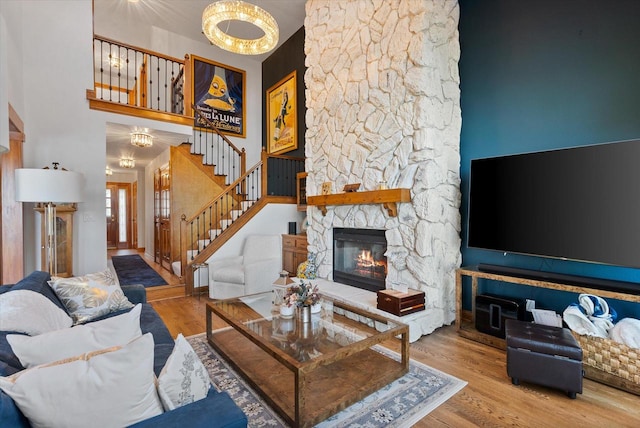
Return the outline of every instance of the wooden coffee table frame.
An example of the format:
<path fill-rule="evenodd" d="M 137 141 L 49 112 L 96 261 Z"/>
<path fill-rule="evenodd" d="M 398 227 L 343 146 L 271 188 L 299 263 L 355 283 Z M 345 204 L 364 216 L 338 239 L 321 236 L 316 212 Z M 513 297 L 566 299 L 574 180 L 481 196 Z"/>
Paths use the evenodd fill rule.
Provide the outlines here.
<path fill-rule="evenodd" d="M 286 422 L 296 427 L 306 427 L 315 425 L 395 380 L 408 372 L 409 358 L 408 326 L 367 311 L 334 300 L 334 317 L 345 319 L 335 313 L 335 307 L 384 324 L 398 325 L 383 332 L 376 332 L 369 336 L 326 353 L 302 363 L 281 350 L 274 344 L 250 329 L 241 321 L 223 309 L 225 303 L 236 299 L 206 304 L 206 329 L 208 343 L 254 388 L 259 392 L 262 398 L 283 417 Z M 375 345 L 398 337 L 401 342 L 401 360 L 397 361 L 370 348 Z M 285 387 L 290 393 L 289 376 L 276 375 L 280 366 L 293 374 L 293 406 L 287 405 L 279 392 Z M 232 327 L 212 331 L 214 314 Z M 350 384 L 350 390 L 335 390 L 346 383 Z M 232 345 L 224 347 L 224 336 L 230 336 L 226 341 Z M 377 368 L 362 370 L 369 363 Z M 258 348 L 271 358 L 264 359 Z M 359 324 L 356 320 L 348 322 Z M 241 338 L 247 338 L 249 343 Z"/>

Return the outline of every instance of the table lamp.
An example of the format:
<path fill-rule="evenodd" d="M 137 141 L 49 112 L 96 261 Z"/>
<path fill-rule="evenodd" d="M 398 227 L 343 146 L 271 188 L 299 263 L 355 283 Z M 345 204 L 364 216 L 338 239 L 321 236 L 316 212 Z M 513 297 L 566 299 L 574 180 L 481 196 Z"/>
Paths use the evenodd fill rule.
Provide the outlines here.
<path fill-rule="evenodd" d="M 53 162 L 53 168 L 46 167 L 41 169 L 35 169 L 23 168 L 15 170 L 16 202 L 29 202 L 44 203 L 45 209 L 45 232 L 46 236 L 45 249 L 46 261 L 50 275 L 57 276 L 56 203 L 72 203 L 81 202 L 84 179 L 83 174 L 69 171 L 63 168 L 59 168 L 59 162 Z"/>

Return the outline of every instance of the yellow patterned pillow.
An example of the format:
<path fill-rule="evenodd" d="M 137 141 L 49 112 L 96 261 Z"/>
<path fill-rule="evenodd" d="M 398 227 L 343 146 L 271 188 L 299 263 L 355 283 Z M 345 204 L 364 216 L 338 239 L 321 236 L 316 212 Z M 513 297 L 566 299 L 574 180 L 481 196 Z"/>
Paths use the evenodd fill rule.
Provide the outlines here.
<path fill-rule="evenodd" d="M 78 277 L 67 278 L 53 277 L 49 284 L 72 317 L 74 325 L 83 323 L 118 310 L 129 309 L 134 306 L 126 297 L 114 277 L 113 273 L 109 270 Z"/>

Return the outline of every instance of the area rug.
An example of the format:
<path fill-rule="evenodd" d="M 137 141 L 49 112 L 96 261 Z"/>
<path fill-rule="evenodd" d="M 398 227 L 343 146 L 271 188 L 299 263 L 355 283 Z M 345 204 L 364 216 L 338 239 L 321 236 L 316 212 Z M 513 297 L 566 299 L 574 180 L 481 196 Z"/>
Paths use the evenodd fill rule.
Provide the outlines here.
<path fill-rule="evenodd" d="M 410 427 L 462 389 L 468 383 L 416 361 L 410 360 L 409 373 L 316 426 L 321 428 L 346 427 L 364 427 L 368 428 L 383 427 Z M 284 427 L 288 426 L 232 368 L 209 346 L 204 333 L 186 338 L 206 367 L 213 382 L 218 389 L 227 391 L 232 398 L 248 417 L 249 427 Z M 399 354 L 378 345 L 375 350 L 388 354 L 399 361 Z"/>
<path fill-rule="evenodd" d="M 122 256 L 112 256 L 112 262 L 121 285 L 128 285 L 141 284 L 146 287 L 150 287 L 162 285 L 166 285 L 168 283 L 138 255 L 126 255 Z"/>

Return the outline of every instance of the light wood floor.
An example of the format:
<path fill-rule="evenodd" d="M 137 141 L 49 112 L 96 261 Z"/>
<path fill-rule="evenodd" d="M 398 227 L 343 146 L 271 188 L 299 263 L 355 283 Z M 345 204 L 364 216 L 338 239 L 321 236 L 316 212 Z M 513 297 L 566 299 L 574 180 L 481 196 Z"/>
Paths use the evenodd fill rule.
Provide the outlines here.
<path fill-rule="evenodd" d="M 411 358 L 469 382 L 467 386 L 420 421 L 415 427 L 449 426 L 454 427 L 477 426 L 500 427 L 504 426 L 539 427 L 640 427 L 640 397 L 585 379 L 582 394 L 574 401 L 560 391 L 525 383 L 514 387 L 506 374 L 506 356 L 504 351 L 484 345 L 459 337 L 453 326 L 446 326 L 410 345 Z M 205 332 L 205 305 L 208 299 L 205 295 L 198 297 L 163 297 L 150 302 L 166 323 L 174 338 L 179 332 L 186 336 Z M 389 343 L 389 347 L 397 349 L 397 343 Z"/>

